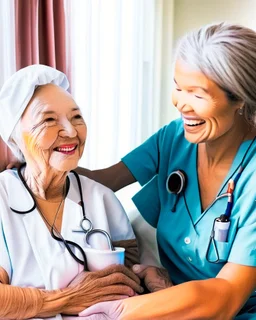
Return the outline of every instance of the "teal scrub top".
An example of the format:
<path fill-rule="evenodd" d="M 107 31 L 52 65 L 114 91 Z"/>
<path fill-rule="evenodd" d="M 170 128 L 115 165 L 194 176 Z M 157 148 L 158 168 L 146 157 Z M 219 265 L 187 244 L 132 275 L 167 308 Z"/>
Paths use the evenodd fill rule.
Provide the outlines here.
<path fill-rule="evenodd" d="M 215 277 L 227 261 L 248 266 L 256 266 L 256 141 L 250 140 L 242 143 L 235 157 L 231 167 L 219 191 L 218 195 L 227 191 L 227 184 L 231 177 L 235 177 L 243 160 L 243 170 L 234 190 L 234 202 L 230 219 L 230 225 L 227 242 L 210 241 L 210 237 L 214 219 L 224 213 L 227 205 L 227 197 L 221 198 L 212 203 L 206 210 L 202 211 L 197 173 L 197 144 L 190 143 L 184 137 L 183 121 L 178 119 L 163 127 L 140 146 L 121 159 L 136 179 L 143 187 L 132 199 L 142 215 L 148 223 L 157 229 L 157 239 L 160 258 L 163 265 L 168 271 L 174 284 L 178 284 L 192 280 L 206 279 Z M 182 170 L 186 173 L 187 181 L 185 190 L 178 200 L 175 213 L 171 211 L 177 195 L 168 193 L 166 189 L 166 181 L 169 174 L 176 170 Z M 252 307 L 252 316 L 256 314 L 256 291 L 248 301 L 241 316 L 235 319 L 255 319 L 242 317 Z M 208 248 L 208 261 L 206 258 Z"/>

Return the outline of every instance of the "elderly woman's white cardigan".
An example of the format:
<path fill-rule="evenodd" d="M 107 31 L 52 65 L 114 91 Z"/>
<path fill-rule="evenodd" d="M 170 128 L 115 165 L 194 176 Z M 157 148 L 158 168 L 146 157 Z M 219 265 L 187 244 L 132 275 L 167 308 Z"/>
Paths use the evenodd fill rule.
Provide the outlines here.
<path fill-rule="evenodd" d="M 66 250 L 63 244 L 53 239 L 47 227 L 41 217 L 37 209 L 27 214 L 18 214 L 12 211 L 10 207 L 19 211 L 24 211 L 29 209 L 34 205 L 31 197 L 19 179 L 16 171 L 10 170 L 0 173 L 0 266 L 4 268 L 9 276 L 11 286 L 12 285 L 24 287 L 30 286 L 49 290 L 66 287 L 70 282 L 84 267 L 77 263 Z M 88 218 L 92 221 L 94 228 L 100 228 L 110 233 L 113 241 L 136 238 L 135 237 L 128 219 L 120 203 L 112 191 L 98 183 L 84 177 L 80 176 L 83 192 L 86 214 Z M 67 240 L 71 240 L 77 243 L 82 247 L 86 247 L 85 238 L 84 233 L 72 231 L 78 229 L 82 216 L 78 186 L 74 175 L 69 173 L 70 187 L 65 201 L 61 234 Z M 55 319 L 63 319 L 59 314 Z"/>

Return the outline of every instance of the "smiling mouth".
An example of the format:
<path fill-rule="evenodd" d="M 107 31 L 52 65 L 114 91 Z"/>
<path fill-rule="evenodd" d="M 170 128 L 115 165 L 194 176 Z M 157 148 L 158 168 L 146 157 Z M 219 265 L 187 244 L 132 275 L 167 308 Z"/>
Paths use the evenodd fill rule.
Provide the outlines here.
<path fill-rule="evenodd" d="M 205 121 L 203 120 L 193 120 L 183 119 L 185 125 L 189 126 L 190 127 L 194 127 L 199 126 L 205 123 Z"/>
<path fill-rule="evenodd" d="M 54 150 L 61 153 L 68 154 L 73 154 L 77 148 L 79 146 L 77 145 L 73 145 L 75 146 L 71 146 L 69 147 L 67 146 L 63 147 L 65 146 L 61 147 L 56 147 Z"/>

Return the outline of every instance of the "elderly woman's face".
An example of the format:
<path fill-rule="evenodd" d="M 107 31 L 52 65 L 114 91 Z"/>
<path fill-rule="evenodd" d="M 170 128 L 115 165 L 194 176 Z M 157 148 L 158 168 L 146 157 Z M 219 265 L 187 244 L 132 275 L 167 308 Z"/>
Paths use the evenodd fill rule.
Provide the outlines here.
<path fill-rule="evenodd" d="M 79 109 L 69 93 L 68 93 L 61 88 L 52 84 L 50 84 L 39 88 L 35 93 L 24 113 L 21 120 L 22 140 L 22 146 L 20 146 L 26 160 L 30 165 L 49 166 L 61 171 L 68 171 L 77 167 L 78 161 L 82 155 L 86 139 L 87 129 Z"/>
<path fill-rule="evenodd" d="M 239 117 L 236 110 L 241 107 L 241 103 L 231 104 L 227 98 L 225 92 L 218 87 L 214 82 L 209 79 L 202 73 L 193 69 L 182 61 L 177 61 L 175 67 L 175 72 L 174 77 L 175 87 L 172 94 L 173 103 L 181 113 L 184 124 L 185 138 L 192 143 L 197 143 L 215 140 L 224 135 L 236 126 L 236 121 Z"/>

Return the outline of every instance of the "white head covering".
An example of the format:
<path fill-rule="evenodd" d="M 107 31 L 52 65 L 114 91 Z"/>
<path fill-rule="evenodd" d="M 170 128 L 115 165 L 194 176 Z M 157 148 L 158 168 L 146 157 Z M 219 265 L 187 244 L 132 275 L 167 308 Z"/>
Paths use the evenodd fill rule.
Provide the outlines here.
<path fill-rule="evenodd" d="M 19 70 L 10 77 L 4 84 L 0 92 L 0 135 L 4 141 L 8 144 L 8 141 L 15 127 L 27 106 L 37 86 L 52 83 L 63 88 L 65 90 L 69 88 L 69 83 L 65 74 L 51 67 L 37 64 L 38 65 L 32 65 Z"/>

